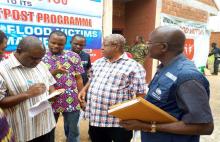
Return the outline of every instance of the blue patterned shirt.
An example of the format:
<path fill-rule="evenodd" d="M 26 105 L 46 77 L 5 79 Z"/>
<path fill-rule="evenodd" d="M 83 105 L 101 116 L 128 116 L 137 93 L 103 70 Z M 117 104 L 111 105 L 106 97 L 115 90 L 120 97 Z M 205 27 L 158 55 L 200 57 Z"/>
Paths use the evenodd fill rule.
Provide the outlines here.
<path fill-rule="evenodd" d="M 115 104 L 128 100 L 132 99 L 137 93 L 146 93 L 145 89 L 146 85 L 145 80 L 145 75 L 146 75 L 145 71 L 141 65 L 132 59 L 128 58 L 126 54 L 124 54 L 116 61 L 110 62 L 105 58 L 98 59 L 91 68 L 91 74 L 90 85 L 88 89 L 87 96 L 87 104 L 85 113 L 85 117 L 89 119 L 91 126 L 104 127 L 119 127 L 119 119 L 112 116 L 108 115 L 108 111 L 109 107 Z"/>

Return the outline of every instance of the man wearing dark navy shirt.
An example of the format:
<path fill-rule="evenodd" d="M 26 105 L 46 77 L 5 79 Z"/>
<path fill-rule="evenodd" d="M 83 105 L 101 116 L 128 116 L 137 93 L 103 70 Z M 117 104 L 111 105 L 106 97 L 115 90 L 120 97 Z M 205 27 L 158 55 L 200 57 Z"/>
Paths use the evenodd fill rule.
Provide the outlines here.
<path fill-rule="evenodd" d="M 88 72 L 91 66 L 90 55 L 82 50 L 86 45 L 86 38 L 84 36 L 80 35 L 74 35 L 72 38 L 71 43 L 72 51 L 76 53 L 80 56 L 82 64 L 83 64 L 83 66 L 85 73 L 82 74 L 83 82 L 84 86 L 87 83 L 88 79 Z"/>
<path fill-rule="evenodd" d="M 210 93 L 209 88 L 209 83 L 207 79 L 198 71 L 194 64 L 190 61 L 182 54 L 184 49 L 185 36 L 183 32 L 179 29 L 175 27 L 168 26 L 164 26 L 156 29 L 151 33 L 148 43 L 150 56 L 155 59 L 158 59 L 161 63 L 158 67 L 158 69 L 154 77 L 149 85 L 149 90 L 145 98 L 148 101 L 157 106 L 179 120 L 177 122 L 167 123 L 162 124 L 146 122 L 135 120 L 120 121 L 120 125 L 130 130 L 141 130 L 141 138 L 142 142 L 199 142 L 200 135 L 207 135 L 211 134 L 214 128 L 212 115 L 209 103 L 209 97 Z"/>

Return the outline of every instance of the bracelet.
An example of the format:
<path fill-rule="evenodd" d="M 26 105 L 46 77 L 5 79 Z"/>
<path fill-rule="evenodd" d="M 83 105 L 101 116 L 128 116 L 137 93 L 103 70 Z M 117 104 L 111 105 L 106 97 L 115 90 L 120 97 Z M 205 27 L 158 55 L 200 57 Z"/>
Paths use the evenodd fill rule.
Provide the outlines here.
<path fill-rule="evenodd" d="M 156 131 L 156 122 L 153 122 L 151 125 L 151 130 L 150 131 L 151 133 L 155 133 Z"/>

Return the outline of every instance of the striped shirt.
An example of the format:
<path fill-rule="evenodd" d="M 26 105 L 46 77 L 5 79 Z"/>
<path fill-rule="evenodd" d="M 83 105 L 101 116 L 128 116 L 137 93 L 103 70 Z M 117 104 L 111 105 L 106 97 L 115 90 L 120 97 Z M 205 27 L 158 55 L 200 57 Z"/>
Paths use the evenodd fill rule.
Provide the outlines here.
<path fill-rule="evenodd" d="M 48 70 L 45 64 L 41 62 L 34 68 L 29 68 L 22 66 L 20 62 L 15 58 L 14 54 L 11 54 L 8 59 L 5 60 L 0 63 L 0 100 L 6 97 L 10 96 L 17 95 L 28 90 L 29 87 L 35 83 L 44 83 L 49 91 L 49 86 L 53 85 L 56 82 Z M 51 131 L 55 126 L 55 121 L 51 107 L 34 117 L 32 118 L 28 116 L 28 109 L 35 104 L 44 98 L 50 93 L 47 90 L 46 93 L 36 97 L 28 99 L 13 107 L 4 110 L 10 126 L 12 127 L 16 140 L 21 141 L 28 141 L 45 134 Z"/>
<path fill-rule="evenodd" d="M 117 61 L 110 63 L 106 58 L 102 58 L 96 61 L 91 68 L 91 74 L 90 85 L 88 89 L 87 95 L 88 97 L 86 109 L 85 113 L 85 117 L 88 118 L 91 126 L 104 127 L 119 127 L 119 119 L 116 118 L 107 114 L 107 111 L 111 105 L 132 99 L 137 93 L 146 93 L 145 89 L 146 85 L 145 80 L 145 71 L 141 65 L 132 59 L 129 59 L 125 53 Z"/>

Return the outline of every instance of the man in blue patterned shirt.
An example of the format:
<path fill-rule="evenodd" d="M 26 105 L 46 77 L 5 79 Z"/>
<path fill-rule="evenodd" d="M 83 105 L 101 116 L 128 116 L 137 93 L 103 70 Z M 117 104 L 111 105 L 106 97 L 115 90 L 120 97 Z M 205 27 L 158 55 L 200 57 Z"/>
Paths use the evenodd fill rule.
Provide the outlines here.
<path fill-rule="evenodd" d="M 106 37 L 105 37 L 103 42 L 102 53 L 104 57 L 95 61 L 91 69 L 91 77 L 89 81 L 79 94 L 78 97 L 81 102 L 83 102 L 87 93 L 87 103 L 85 111 L 85 117 L 89 119 L 90 128 L 89 134 L 92 142 L 113 142 L 130 142 L 132 135 L 132 131 L 128 131 L 120 127 L 119 123 L 119 119 L 112 116 L 108 115 L 108 111 L 109 107 L 113 105 L 124 101 L 129 100 L 136 96 L 143 95 L 145 92 L 146 83 L 145 82 L 145 71 L 142 66 L 132 59 L 129 58 L 124 52 L 125 39 L 122 35 L 118 34 L 112 34 Z"/>

